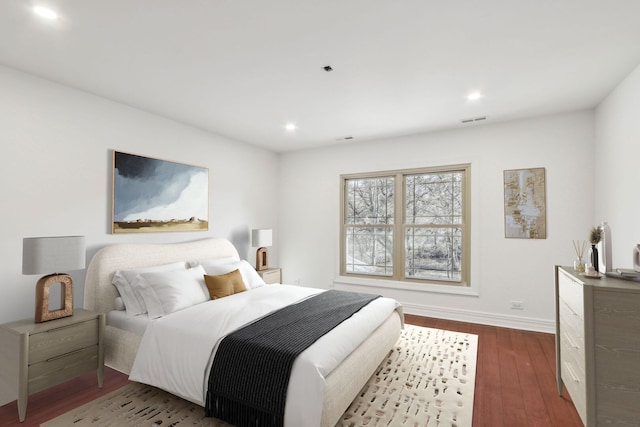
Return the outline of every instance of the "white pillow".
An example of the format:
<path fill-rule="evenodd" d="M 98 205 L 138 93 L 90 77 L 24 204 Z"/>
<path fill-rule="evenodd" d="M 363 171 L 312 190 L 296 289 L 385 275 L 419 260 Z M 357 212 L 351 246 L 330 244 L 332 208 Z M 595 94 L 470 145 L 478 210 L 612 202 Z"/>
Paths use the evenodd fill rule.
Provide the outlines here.
<path fill-rule="evenodd" d="M 120 311 L 125 311 L 125 305 L 123 300 L 122 297 L 119 296 L 114 299 L 115 310 Z"/>
<path fill-rule="evenodd" d="M 149 318 L 154 319 L 175 312 L 206 301 L 210 299 L 204 280 L 205 270 L 200 266 L 191 269 L 162 272 L 155 272 L 141 273 L 136 277 L 134 286 L 138 286 L 147 308 Z"/>
<path fill-rule="evenodd" d="M 239 269 L 247 290 L 253 289 L 267 285 L 250 263 L 245 260 L 227 259 L 227 261 L 221 261 L 225 258 L 222 259 L 216 259 L 204 260 L 188 263 L 191 265 L 201 265 L 208 275 L 219 275 L 228 273 L 236 269 Z"/>
<path fill-rule="evenodd" d="M 148 267 L 116 271 L 113 277 L 112 282 L 116 287 L 123 300 L 127 316 L 134 316 L 146 313 L 147 311 L 144 300 L 133 284 L 137 276 L 142 273 L 151 272 L 173 271 L 174 270 L 186 269 L 186 263 L 183 261 L 173 263 Z"/>

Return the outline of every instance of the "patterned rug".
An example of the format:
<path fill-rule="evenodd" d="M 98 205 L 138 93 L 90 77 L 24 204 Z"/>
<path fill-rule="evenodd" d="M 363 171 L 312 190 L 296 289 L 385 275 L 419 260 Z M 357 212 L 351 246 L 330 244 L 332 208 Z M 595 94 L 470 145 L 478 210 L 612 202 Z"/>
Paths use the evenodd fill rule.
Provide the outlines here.
<path fill-rule="evenodd" d="M 343 427 L 388 427 L 392 426 L 415 427 L 471 427 L 472 420 L 477 350 L 477 335 L 406 325 L 396 345 L 346 411 L 336 426 Z M 153 427 L 183 427 L 187 426 L 208 427 L 230 427 L 228 423 L 204 417 L 203 408 L 158 389 L 138 383 L 132 383 L 43 424 L 42 427 L 113 427 L 130 426 Z"/>

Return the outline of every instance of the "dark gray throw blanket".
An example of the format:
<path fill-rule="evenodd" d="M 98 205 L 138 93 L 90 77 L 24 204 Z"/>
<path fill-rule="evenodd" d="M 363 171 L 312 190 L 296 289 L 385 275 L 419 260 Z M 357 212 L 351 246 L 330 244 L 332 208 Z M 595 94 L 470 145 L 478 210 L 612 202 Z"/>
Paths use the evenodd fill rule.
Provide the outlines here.
<path fill-rule="evenodd" d="M 283 426 L 286 397 L 291 369 L 297 356 L 321 337 L 379 296 L 334 290 L 328 290 L 272 313 L 226 336 L 221 342 L 215 355 L 209 378 L 205 410 L 205 416 L 218 418 L 241 427 L 250 426 L 254 427 Z"/>

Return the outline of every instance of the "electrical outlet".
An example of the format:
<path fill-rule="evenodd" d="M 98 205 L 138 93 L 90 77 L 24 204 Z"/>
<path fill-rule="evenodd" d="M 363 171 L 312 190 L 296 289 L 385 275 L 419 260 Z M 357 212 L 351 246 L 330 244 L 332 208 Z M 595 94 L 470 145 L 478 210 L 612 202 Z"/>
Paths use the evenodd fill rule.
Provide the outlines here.
<path fill-rule="evenodd" d="M 510 305 L 511 309 L 518 310 L 524 310 L 524 303 L 521 301 L 511 301 Z"/>

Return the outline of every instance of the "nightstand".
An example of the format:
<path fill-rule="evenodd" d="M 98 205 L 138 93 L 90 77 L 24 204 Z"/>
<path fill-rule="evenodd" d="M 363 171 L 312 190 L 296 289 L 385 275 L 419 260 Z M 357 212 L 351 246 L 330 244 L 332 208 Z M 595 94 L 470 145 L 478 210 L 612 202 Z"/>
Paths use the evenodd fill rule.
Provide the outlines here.
<path fill-rule="evenodd" d="M 262 278 L 266 284 L 274 284 L 282 282 L 282 268 L 268 268 L 268 269 L 257 271 L 257 272 Z"/>
<path fill-rule="evenodd" d="M 73 316 L 35 324 L 32 318 L 0 325 L 0 403 L 6 403 L 17 399 L 19 418 L 21 422 L 25 419 L 28 395 L 74 378 L 89 371 L 96 370 L 100 389 L 103 384 L 105 315 L 81 309 L 75 309 Z"/>

